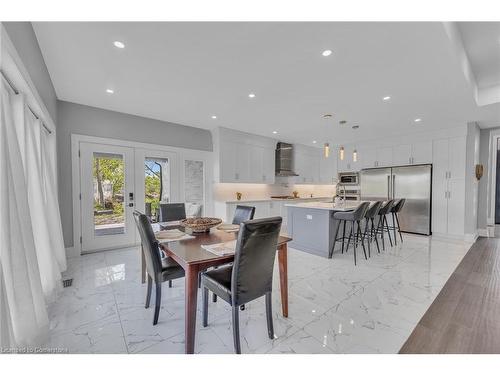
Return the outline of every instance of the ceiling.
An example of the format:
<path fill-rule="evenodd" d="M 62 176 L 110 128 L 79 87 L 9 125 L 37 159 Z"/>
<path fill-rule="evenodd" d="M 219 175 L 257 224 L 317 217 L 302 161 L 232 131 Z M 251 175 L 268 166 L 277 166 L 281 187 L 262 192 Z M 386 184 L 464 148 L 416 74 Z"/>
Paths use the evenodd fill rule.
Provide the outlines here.
<path fill-rule="evenodd" d="M 44 22 L 33 25 L 59 99 L 92 106 L 208 129 L 221 126 L 305 144 L 329 142 L 337 144 L 434 129 L 455 127 L 473 121 L 490 126 L 500 126 L 500 102 L 478 108 L 459 61 L 442 23 L 333 22 L 329 23 L 258 23 L 152 23 L 72 23 Z M 474 64 L 474 68 L 485 72 L 477 75 L 481 84 L 498 76 L 499 66 Z M 481 44 L 481 32 L 472 32 L 464 44 Z M 124 49 L 115 48 L 112 43 L 118 40 L 126 44 Z M 325 58 L 321 52 L 328 49 L 334 52 Z M 114 94 L 106 94 L 106 88 L 114 89 Z M 487 53 L 478 47 L 477 55 Z M 332 114 L 332 118 L 323 118 L 323 114 Z M 381 99 L 386 96 L 392 97 L 387 102 Z M 249 98 L 248 93 L 255 93 L 255 98 Z M 338 125 L 341 120 L 347 121 L 346 125 Z M 359 125 L 359 129 L 353 130 L 351 125 Z"/>
<path fill-rule="evenodd" d="M 478 88 L 481 89 L 500 85 L 500 22 L 459 22 L 459 27 L 464 45 L 473 71 Z"/>

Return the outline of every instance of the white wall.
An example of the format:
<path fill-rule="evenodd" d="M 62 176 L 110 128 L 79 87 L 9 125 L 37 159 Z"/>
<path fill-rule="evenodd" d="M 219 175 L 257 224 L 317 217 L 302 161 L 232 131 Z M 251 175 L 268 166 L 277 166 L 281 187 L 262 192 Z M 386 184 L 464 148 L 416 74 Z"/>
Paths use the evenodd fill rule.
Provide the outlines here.
<path fill-rule="evenodd" d="M 58 100 L 58 116 L 57 149 L 59 161 L 58 165 L 59 171 L 59 196 L 64 238 L 66 247 L 73 247 L 73 212 L 72 189 L 71 151 L 71 135 L 75 134 L 137 142 L 205 151 L 212 151 L 212 142 L 211 133 L 207 130 L 130 115 Z"/>

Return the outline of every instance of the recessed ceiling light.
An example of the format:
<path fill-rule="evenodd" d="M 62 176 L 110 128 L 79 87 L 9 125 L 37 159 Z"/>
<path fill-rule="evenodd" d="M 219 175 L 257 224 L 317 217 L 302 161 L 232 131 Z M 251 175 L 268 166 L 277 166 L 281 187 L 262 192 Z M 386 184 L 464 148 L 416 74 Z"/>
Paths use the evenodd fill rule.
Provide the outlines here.
<path fill-rule="evenodd" d="M 216 115 L 212 115 L 211 118 L 213 119 L 217 119 L 217 116 Z"/>
<path fill-rule="evenodd" d="M 109 94 L 114 94 L 114 90 L 112 89 L 108 89 L 110 88 L 106 89 L 106 92 Z"/>
<path fill-rule="evenodd" d="M 352 129 L 359 129 L 359 125 L 354 125 L 353 124 Z"/>
<path fill-rule="evenodd" d="M 253 93 L 251 93 L 247 96 L 250 98 L 254 98 L 255 96 L 255 94 Z"/>
<path fill-rule="evenodd" d="M 417 118 L 413 121 L 416 122 L 420 122 L 423 120 L 421 118 Z"/>
<path fill-rule="evenodd" d="M 271 132 L 274 134 L 275 134 L 279 133 L 276 131 Z"/>
<path fill-rule="evenodd" d="M 343 125 L 347 123 L 347 121 L 346 120 L 342 120 L 338 122 L 340 123 L 338 124 Z"/>
<path fill-rule="evenodd" d="M 388 101 L 392 98 L 389 96 L 385 96 L 384 98 L 383 96 L 383 101 Z"/>
<path fill-rule="evenodd" d="M 324 50 L 322 53 L 322 55 L 326 57 L 331 55 L 332 53 L 332 51 L 330 50 Z"/>
<path fill-rule="evenodd" d="M 125 48 L 125 44 L 124 43 L 119 41 L 116 41 L 112 44 L 114 44 L 114 46 L 120 49 L 121 49 Z"/>
<path fill-rule="evenodd" d="M 330 118 L 334 116 L 331 114 L 325 114 L 324 113 L 323 118 Z"/>
<path fill-rule="evenodd" d="M 315 144 L 318 142 L 315 140 L 313 140 L 312 143 Z"/>

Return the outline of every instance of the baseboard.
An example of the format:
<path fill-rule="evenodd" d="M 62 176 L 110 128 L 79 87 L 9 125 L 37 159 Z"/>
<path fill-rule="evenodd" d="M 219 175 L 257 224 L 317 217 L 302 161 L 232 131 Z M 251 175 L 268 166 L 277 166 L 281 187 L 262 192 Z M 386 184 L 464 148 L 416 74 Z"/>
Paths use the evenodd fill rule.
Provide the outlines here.
<path fill-rule="evenodd" d="M 74 258 L 80 256 L 80 254 L 78 250 L 73 246 L 74 247 L 69 247 L 65 248 L 66 252 L 67 259 L 68 258 Z"/>
<path fill-rule="evenodd" d="M 489 237 L 489 234 L 488 229 L 484 228 L 485 229 L 478 229 L 478 236 L 483 237 Z"/>
<path fill-rule="evenodd" d="M 464 241 L 471 243 L 473 243 L 477 240 L 479 236 L 477 232 L 475 233 L 473 233 L 465 234 L 464 239 Z"/>
<path fill-rule="evenodd" d="M 463 241 L 469 243 L 474 243 L 478 237 L 478 233 L 470 234 L 459 235 L 444 233 L 433 232 L 432 235 L 433 238 L 458 241 Z"/>

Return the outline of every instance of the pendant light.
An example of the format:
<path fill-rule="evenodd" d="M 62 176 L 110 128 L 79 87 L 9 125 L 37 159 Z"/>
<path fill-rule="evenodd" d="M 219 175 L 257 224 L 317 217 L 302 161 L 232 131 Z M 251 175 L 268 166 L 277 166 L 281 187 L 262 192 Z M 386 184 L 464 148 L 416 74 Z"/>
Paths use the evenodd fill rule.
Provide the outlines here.
<path fill-rule="evenodd" d="M 357 162 L 357 151 L 355 148 L 353 151 L 353 162 Z"/>
<path fill-rule="evenodd" d="M 341 146 L 339 151 L 340 155 L 340 160 L 344 160 L 344 148 L 345 147 Z"/>
<path fill-rule="evenodd" d="M 329 145 L 329 143 L 325 143 L 324 146 L 324 157 L 327 158 L 329 157 L 330 150 Z"/>

